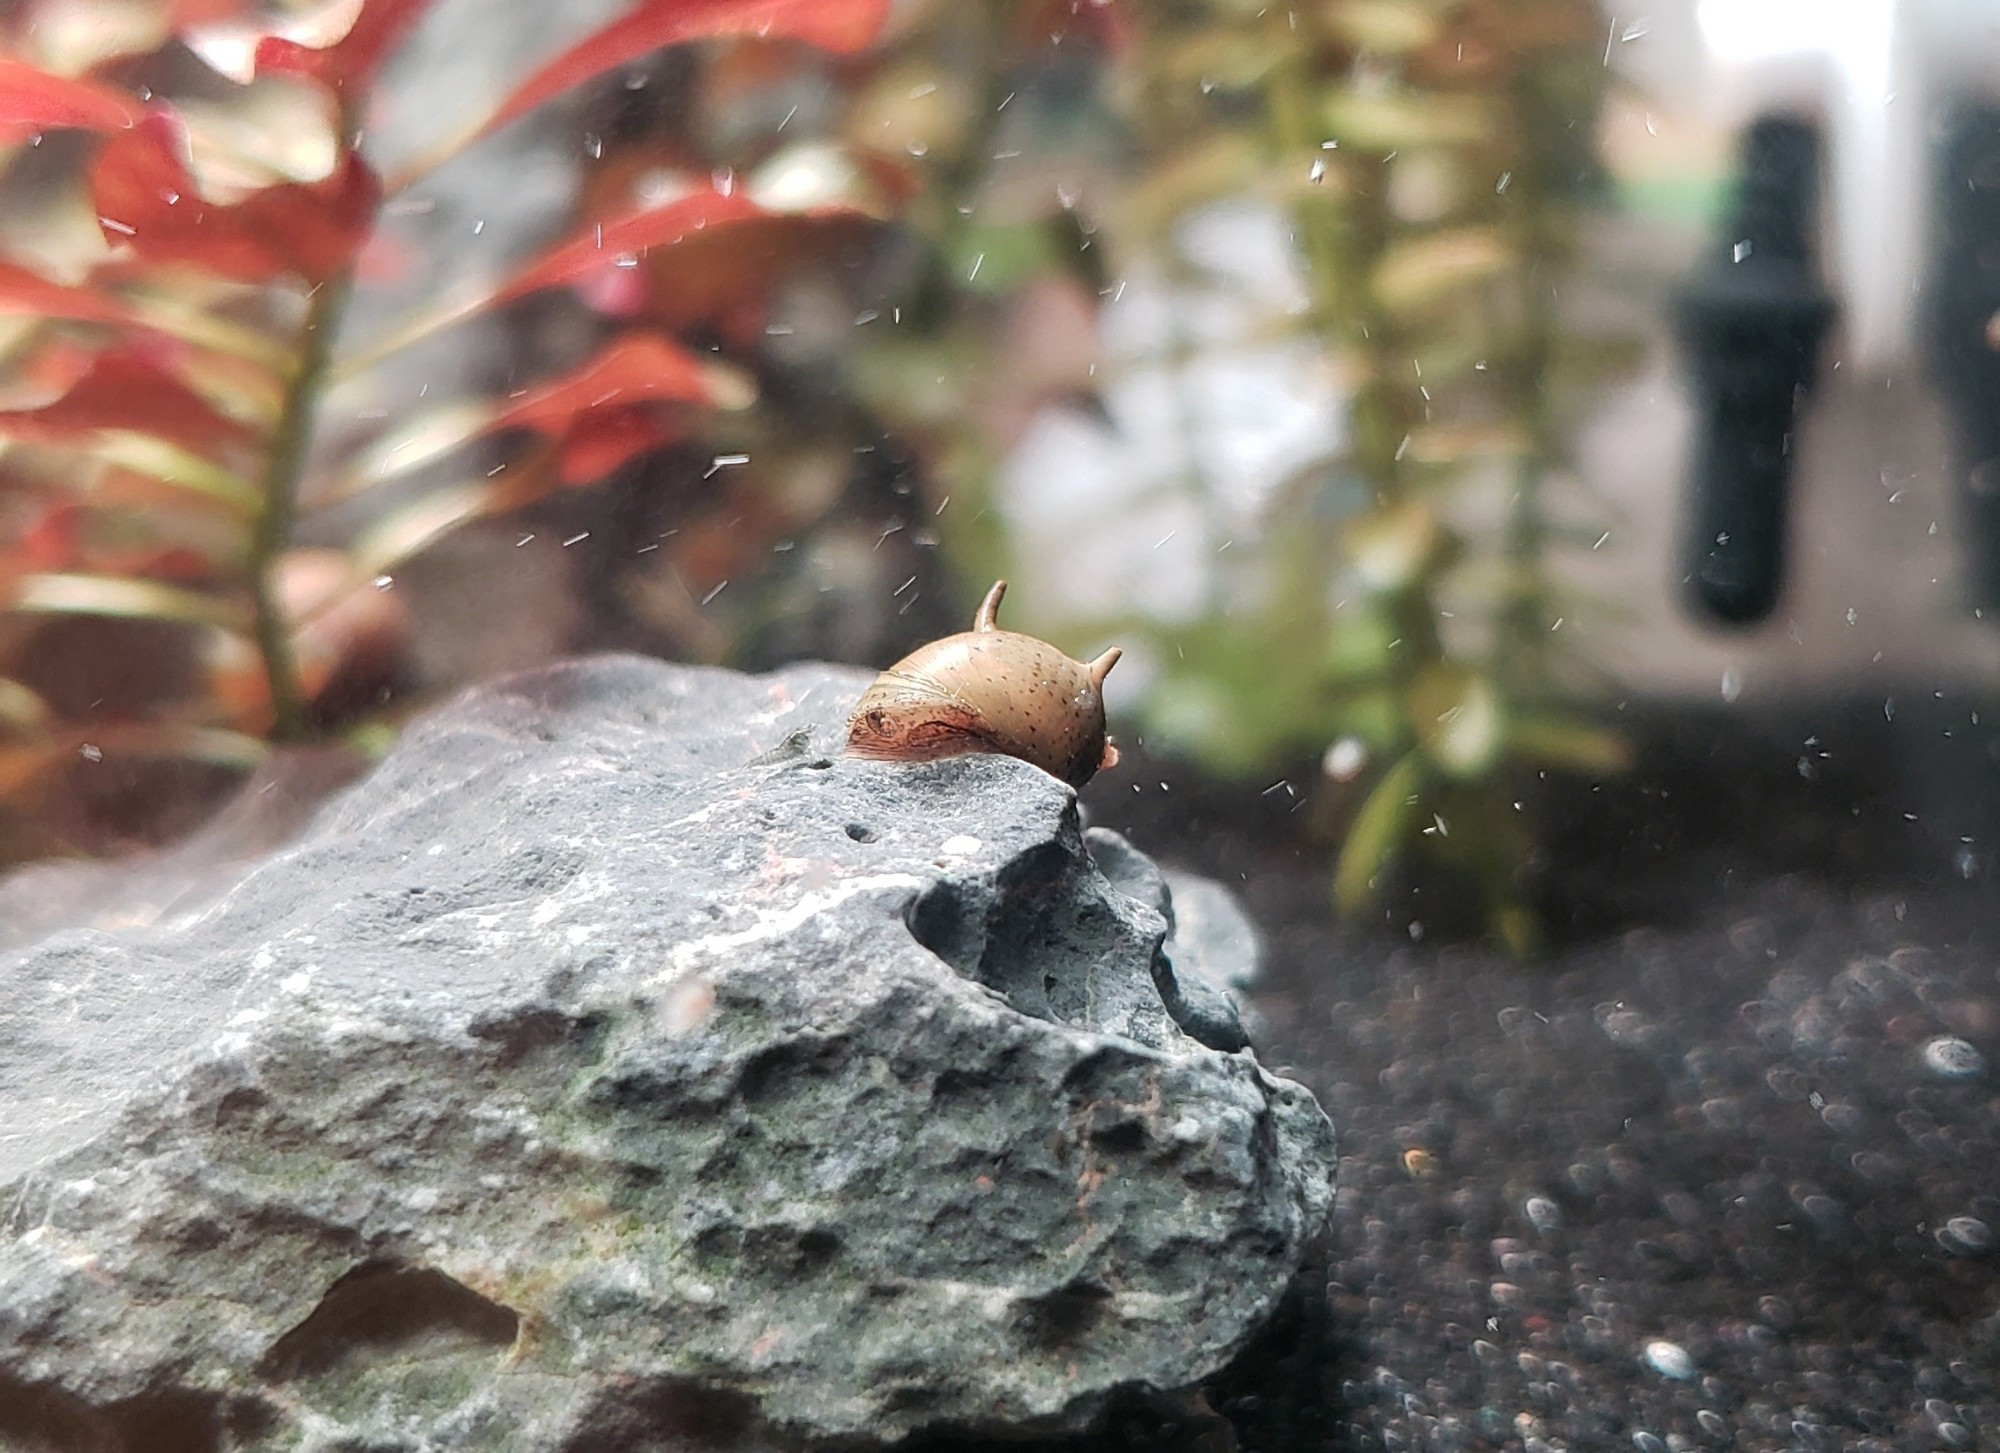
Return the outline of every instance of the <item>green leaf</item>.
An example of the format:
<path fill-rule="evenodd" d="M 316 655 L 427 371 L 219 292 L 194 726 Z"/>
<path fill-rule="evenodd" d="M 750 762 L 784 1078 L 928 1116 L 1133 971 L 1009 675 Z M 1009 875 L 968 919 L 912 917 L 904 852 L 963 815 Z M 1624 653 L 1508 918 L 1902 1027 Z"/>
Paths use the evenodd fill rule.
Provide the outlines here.
<path fill-rule="evenodd" d="M 137 289 L 125 299 L 135 322 L 193 345 L 254 364 L 277 374 L 293 363 L 290 349 L 265 333 L 222 317 L 195 288 L 179 293 L 163 287 Z"/>
<path fill-rule="evenodd" d="M 1521 714 L 1509 724 L 1506 741 L 1511 756 L 1586 775 L 1615 775 L 1630 768 L 1629 745 L 1619 733 L 1574 718 L 1552 713 Z"/>
<path fill-rule="evenodd" d="M 1339 733 L 1359 738 L 1375 751 L 1382 751 L 1407 740 L 1404 729 L 1404 714 L 1395 694 L 1385 688 L 1359 691 L 1340 700 L 1332 715 L 1332 724 Z"/>
<path fill-rule="evenodd" d="M 1483 97 L 1422 92 L 1374 92 L 1342 88 L 1335 91 L 1324 105 L 1323 120 L 1342 146 L 1381 152 L 1476 142 L 1493 134 L 1492 109 Z"/>
<path fill-rule="evenodd" d="M 1531 445 L 1525 431 L 1516 425 L 1498 421 L 1426 424 L 1411 433 L 1406 455 L 1414 463 L 1444 465 L 1457 464 L 1476 459 L 1523 456 L 1530 451 Z"/>
<path fill-rule="evenodd" d="M 32 736 L 42 734 L 50 724 L 52 713 L 40 695 L 22 683 L 8 678 L 0 678 L 0 724 L 15 732 Z"/>
<path fill-rule="evenodd" d="M 21 612 L 94 615 L 134 619 L 150 619 L 216 626 L 237 631 L 248 625 L 248 613 L 239 604 L 218 597 L 141 580 L 74 574 L 41 574 L 23 577 L 17 582 L 11 607 Z"/>
<path fill-rule="evenodd" d="M 1343 532 L 1343 547 L 1357 575 L 1369 589 L 1387 594 L 1404 589 L 1421 577 L 1440 557 L 1449 544 L 1449 535 L 1432 509 L 1420 500 L 1408 500 L 1376 509 L 1348 524 Z"/>
<path fill-rule="evenodd" d="M 1427 335 L 1420 329 L 1413 334 L 1410 347 L 1413 363 L 1421 369 L 1424 382 L 1435 391 L 1441 385 L 1457 384 L 1484 378 L 1493 366 L 1493 346 L 1478 329 L 1466 327 L 1462 320 L 1447 313 L 1439 322 L 1444 330 Z"/>
<path fill-rule="evenodd" d="M 1649 349 L 1649 340 L 1637 331 L 1558 335 L 1553 366 L 1581 384 L 1603 386 L 1612 381 L 1635 374 L 1645 363 Z"/>
<path fill-rule="evenodd" d="M 1424 48 L 1441 33 L 1441 21 L 1434 7 L 1403 0 L 1347 0 L 1328 9 L 1328 23 L 1344 40 L 1376 56 L 1401 55 Z"/>
<path fill-rule="evenodd" d="M 1386 612 L 1367 599 L 1350 600 L 1346 607 L 1332 615 L 1323 658 L 1323 667 L 1327 680 L 1336 684 L 1377 680 L 1386 675 L 1392 662 L 1396 632 Z"/>
<path fill-rule="evenodd" d="M 1488 676 L 1460 663 L 1442 660 L 1426 665 L 1409 684 L 1407 702 L 1410 724 L 1427 756 L 1452 778 L 1471 781 L 1487 774 L 1499 761 L 1505 741 L 1505 709 L 1500 692 Z"/>
<path fill-rule="evenodd" d="M 92 436 L 85 451 L 94 459 L 141 474 L 165 484 L 215 501 L 244 516 L 254 513 L 262 502 L 257 488 L 240 476 L 190 451 L 150 434 L 123 430 L 101 430 Z"/>
<path fill-rule="evenodd" d="M 1246 178 L 1256 175 L 1264 163 L 1262 145 L 1248 133 L 1235 130 L 1221 130 L 1192 139 L 1155 162 L 1133 186 L 1111 200 L 1118 235 L 1139 238 L 1162 236 L 1169 232 L 1173 223 L 1196 208 L 1221 198 L 1241 195 Z"/>
<path fill-rule="evenodd" d="M 1439 860 L 1456 868 L 1481 903 L 1487 931 L 1515 957 L 1528 957 L 1540 949 L 1543 930 L 1531 905 L 1523 895 L 1520 880 L 1523 868 L 1534 856 L 1535 840 L 1524 816 L 1497 782 L 1472 786 L 1462 786 L 1440 793 L 1432 809 L 1450 831 L 1424 839 Z"/>
<path fill-rule="evenodd" d="M 79 729 L 77 736 L 107 755 L 177 758 L 245 769 L 256 767 L 268 754 L 268 746 L 256 737 L 224 729 L 179 723 L 119 723 Z"/>
<path fill-rule="evenodd" d="M 1204 90 L 1245 91 L 1260 85 L 1274 69 L 1295 55 L 1301 46 L 1294 31 L 1275 33 L 1267 27 L 1216 25 L 1198 27 L 1163 48 L 1154 63 L 1160 76 L 1166 80 L 1201 86 Z"/>
<path fill-rule="evenodd" d="M 322 505 L 345 499 L 372 487 L 412 473 L 453 453 L 492 428 L 502 406 L 487 400 L 459 400 L 427 409 L 393 425 L 363 447 L 322 490 L 313 491 L 312 504 Z"/>
<path fill-rule="evenodd" d="M 1488 929 L 1512 958 L 1522 960 L 1537 957 L 1543 950 L 1545 939 L 1543 927 L 1537 914 L 1527 905 L 1510 900 L 1489 903 L 1486 917 Z"/>
<path fill-rule="evenodd" d="M 1372 276 L 1373 292 L 1381 306 L 1393 312 L 1423 307 L 1471 284 L 1493 277 L 1514 265 L 1518 256 L 1495 227 L 1463 227 L 1432 233 L 1394 244 L 1385 251 Z"/>
<path fill-rule="evenodd" d="M 344 737 L 344 744 L 372 764 L 386 756 L 401 734 L 396 727 L 384 721 L 364 721 L 349 729 Z"/>
<path fill-rule="evenodd" d="M 492 499 L 492 491 L 482 485 L 463 485 L 431 492 L 391 512 L 367 529 L 348 549 L 356 574 L 373 577 L 416 554 L 428 544 L 482 512 Z"/>
<path fill-rule="evenodd" d="M 871 338 L 847 359 L 847 378 L 854 391 L 893 422 L 907 428 L 948 428 L 964 421 L 965 382 L 975 365 L 976 356 L 966 339 L 947 334 L 930 338 L 906 337 L 893 330 L 870 329 Z"/>
<path fill-rule="evenodd" d="M 1333 890 L 1336 907 L 1345 916 L 1357 915 L 1375 899 L 1382 878 L 1399 855 L 1421 810 L 1425 773 L 1424 759 L 1418 752 L 1410 752 L 1393 765 L 1375 785 L 1348 829 L 1335 865 Z"/>
<path fill-rule="evenodd" d="M 1037 275 L 1056 271 L 1060 261 L 1055 252 L 1050 232 L 1038 218 L 1024 223 L 972 227 L 955 239 L 945 260 L 947 268 L 968 293 L 1002 296 Z"/>

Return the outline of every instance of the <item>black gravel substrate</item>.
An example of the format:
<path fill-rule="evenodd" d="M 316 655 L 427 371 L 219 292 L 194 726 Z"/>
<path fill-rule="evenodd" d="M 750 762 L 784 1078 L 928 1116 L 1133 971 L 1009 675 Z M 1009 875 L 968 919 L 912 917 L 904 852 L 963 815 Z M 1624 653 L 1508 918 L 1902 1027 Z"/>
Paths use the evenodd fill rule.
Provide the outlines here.
<path fill-rule="evenodd" d="M 1537 969 L 1471 951 L 1346 942 L 1306 918 L 1280 930 L 1266 994 L 1269 1055 L 1314 1088 L 1342 1131 L 1340 1189 L 1324 1274 L 1326 1305 L 1305 1285 L 1283 1325 L 1213 1393 L 1245 1449 L 1718 1449 L 1874 1453 L 2000 1448 L 2000 936 L 1973 902 L 1884 896 L 1860 902 L 1794 881 L 1777 881 L 1679 932 L 1636 931 Z"/>
<path fill-rule="evenodd" d="M 1568 939 L 1542 964 L 1438 942 L 1439 901 L 1405 898 L 1385 932 L 1331 924 L 1324 857 L 1297 832 L 1289 791 L 1222 790 L 1143 758 L 1091 801 L 1095 819 L 1237 888 L 1271 937 L 1261 1053 L 1318 1093 L 1341 1133 L 1340 1187 L 1322 1263 L 1301 1276 L 1278 1322 L 1191 1409 L 1117 1418 L 1092 1449 L 1333 1450 L 1938 1453 L 2000 1448 L 2000 896 L 1986 824 L 2000 819 L 1994 742 L 1924 723 L 1883 738 L 1879 702 L 1759 726 L 1666 720 L 1639 751 L 1648 769 L 1565 804 L 1549 878 L 1568 895 L 1551 922 Z"/>

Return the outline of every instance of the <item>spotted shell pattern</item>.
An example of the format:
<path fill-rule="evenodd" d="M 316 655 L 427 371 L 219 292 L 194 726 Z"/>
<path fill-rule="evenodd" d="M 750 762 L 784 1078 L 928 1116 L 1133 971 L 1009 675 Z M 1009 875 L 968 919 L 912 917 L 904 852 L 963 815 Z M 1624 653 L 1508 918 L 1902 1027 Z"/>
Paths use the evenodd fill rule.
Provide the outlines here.
<path fill-rule="evenodd" d="M 1099 770 L 1116 765 L 1119 754 L 1107 735 L 1101 683 L 1122 652 L 1113 647 L 1089 663 L 1078 662 L 1037 637 L 999 629 L 995 617 L 1007 583 L 998 581 L 977 611 L 973 629 L 923 646 L 883 672 L 862 696 L 849 722 L 847 755 L 878 760 L 929 760 L 968 753 L 1000 753 L 1023 759 L 1080 788 Z"/>

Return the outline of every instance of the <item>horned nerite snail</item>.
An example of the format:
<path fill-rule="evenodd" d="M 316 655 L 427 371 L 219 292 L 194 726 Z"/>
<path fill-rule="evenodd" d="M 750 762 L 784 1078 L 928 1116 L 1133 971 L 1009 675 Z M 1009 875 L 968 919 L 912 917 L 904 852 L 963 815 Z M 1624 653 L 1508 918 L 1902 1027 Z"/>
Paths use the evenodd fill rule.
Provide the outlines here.
<path fill-rule="evenodd" d="M 969 753 L 1001 753 L 1025 760 L 1077 787 L 1118 762 L 1118 752 L 1107 736 L 1101 684 L 1122 653 L 1115 646 L 1088 663 L 1073 660 L 1048 643 L 1027 635 L 999 629 L 995 618 L 1007 584 L 997 580 L 976 613 L 972 630 L 926 644 L 883 672 L 862 696 L 849 722 L 846 755 L 877 760 L 922 761 Z"/>

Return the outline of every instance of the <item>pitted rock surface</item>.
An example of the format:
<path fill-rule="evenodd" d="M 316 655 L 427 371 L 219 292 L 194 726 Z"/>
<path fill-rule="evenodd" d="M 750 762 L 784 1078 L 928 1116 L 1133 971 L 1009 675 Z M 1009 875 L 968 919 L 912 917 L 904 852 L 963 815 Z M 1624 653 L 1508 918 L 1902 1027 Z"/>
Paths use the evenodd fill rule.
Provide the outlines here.
<path fill-rule="evenodd" d="M 809 665 L 758 678 L 614 656 L 531 673 L 477 691 L 412 727 L 379 769 L 241 879 L 137 925 L 65 929 L 0 961 L 0 1445 L 202 1449 L 594 1449 L 865 1446 L 913 1433 L 1056 1433 L 1083 1429 L 1117 1391 L 1187 1388 L 1222 1364 L 1267 1317 L 1328 1211 L 1332 1128 L 1305 1090 L 1185 1033 L 1161 990 L 1200 969 L 1158 908 L 1112 885 L 1087 851 L 1070 789 L 1031 766 L 998 756 L 890 765 L 833 756 L 864 673 Z M 1218 1032 L 1210 989 L 1195 1031 Z"/>

